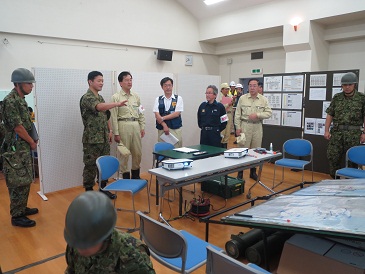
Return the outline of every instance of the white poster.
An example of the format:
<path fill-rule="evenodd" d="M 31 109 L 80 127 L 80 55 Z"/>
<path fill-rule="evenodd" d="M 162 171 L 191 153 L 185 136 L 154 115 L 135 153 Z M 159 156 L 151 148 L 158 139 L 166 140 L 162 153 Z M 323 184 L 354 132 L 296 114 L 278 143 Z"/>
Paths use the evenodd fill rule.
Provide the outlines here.
<path fill-rule="evenodd" d="M 307 134 L 315 134 L 316 119 L 314 118 L 305 118 L 304 133 Z"/>
<path fill-rule="evenodd" d="M 327 114 L 326 111 L 330 104 L 330 101 L 325 101 L 323 102 L 322 113 L 322 118 L 326 118 Z"/>
<path fill-rule="evenodd" d="M 325 131 L 325 119 L 316 119 L 315 132 L 316 135 L 320 135 L 323 136 Z"/>
<path fill-rule="evenodd" d="M 318 100 L 322 101 L 326 100 L 326 88 L 310 88 L 309 93 L 309 100 Z"/>
<path fill-rule="evenodd" d="M 287 94 L 283 94 L 282 108 L 285 109 L 302 109 L 302 102 L 303 94 L 296 94 L 291 93 Z"/>
<path fill-rule="evenodd" d="M 298 91 L 303 92 L 304 75 L 290 75 L 286 76 L 283 76 L 283 91 Z"/>
<path fill-rule="evenodd" d="M 270 118 L 266 119 L 263 120 L 263 124 L 273 125 L 277 125 L 280 126 L 281 122 L 281 111 L 279 110 L 272 110 L 272 116 Z"/>
<path fill-rule="evenodd" d="M 347 74 L 345 73 L 336 73 L 334 74 L 333 75 L 333 82 L 332 86 L 341 86 L 341 79 L 344 74 Z"/>
<path fill-rule="evenodd" d="M 267 76 L 269 77 L 264 77 L 264 88 L 265 92 L 275 92 L 282 91 L 282 76 Z"/>
<path fill-rule="evenodd" d="M 318 74 L 314 75 L 311 75 L 310 78 L 310 87 L 317 87 L 326 86 L 327 75 L 325 74 Z"/>
<path fill-rule="evenodd" d="M 301 127 L 302 116 L 302 112 L 300 111 L 282 111 L 282 125 L 285 126 L 297 127 Z"/>
<path fill-rule="evenodd" d="M 269 106 L 272 108 L 281 108 L 281 102 L 282 94 L 280 93 L 265 93 L 265 96 L 268 100 Z"/>
<path fill-rule="evenodd" d="M 340 87 L 336 87 L 332 88 L 332 99 L 337 93 L 341 93 L 342 92 L 342 88 Z"/>

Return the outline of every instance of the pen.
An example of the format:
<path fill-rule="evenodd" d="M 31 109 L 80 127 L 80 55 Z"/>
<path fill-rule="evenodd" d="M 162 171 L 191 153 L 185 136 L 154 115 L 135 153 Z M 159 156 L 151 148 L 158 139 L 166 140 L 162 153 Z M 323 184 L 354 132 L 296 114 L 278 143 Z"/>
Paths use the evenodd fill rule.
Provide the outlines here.
<path fill-rule="evenodd" d="M 243 217 L 251 218 L 254 216 L 250 215 L 237 213 L 233 214 L 236 216 Z"/>

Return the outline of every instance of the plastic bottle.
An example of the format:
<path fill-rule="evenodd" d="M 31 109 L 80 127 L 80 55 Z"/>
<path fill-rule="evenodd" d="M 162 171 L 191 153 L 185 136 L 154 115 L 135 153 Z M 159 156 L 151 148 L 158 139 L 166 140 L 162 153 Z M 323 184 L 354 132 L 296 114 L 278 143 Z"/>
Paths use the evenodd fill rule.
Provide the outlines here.
<path fill-rule="evenodd" d="M 273 145 L 274 144 L 270 143 L 270 150 L 272 153 L 273 149 Z"/>

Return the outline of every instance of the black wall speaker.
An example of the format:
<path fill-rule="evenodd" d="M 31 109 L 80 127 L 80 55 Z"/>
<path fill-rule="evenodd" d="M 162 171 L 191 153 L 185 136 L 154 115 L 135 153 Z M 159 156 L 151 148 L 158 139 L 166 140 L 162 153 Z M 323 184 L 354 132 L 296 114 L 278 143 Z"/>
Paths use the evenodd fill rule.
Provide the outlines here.
<path fill-rule="evenodd" d="M 172 59 L 173 51 L 170 50 L 158 49 L 157 55 L 157 59 L 160 60 L 167 61 L 171 61 Z"/>
<path fill-rule="evenodd" d="M 262 51 L 260 52 L 252 52 L 251 55 L 251 60 L 259 59 L 263 59 L 263 53 Z"/>

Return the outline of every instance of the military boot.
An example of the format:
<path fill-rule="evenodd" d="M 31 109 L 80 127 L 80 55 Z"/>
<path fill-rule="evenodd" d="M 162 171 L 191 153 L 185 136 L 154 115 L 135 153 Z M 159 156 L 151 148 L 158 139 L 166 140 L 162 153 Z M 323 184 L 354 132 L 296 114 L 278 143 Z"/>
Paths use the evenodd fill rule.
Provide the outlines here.
<path fill-rule="evenodd" d="M 36 214 L 40 211 L 36 208 L 32 208 L 26 207 L 24 215 L 27 216 Z"/>
<path fill-rule="evenodd" d="M 123 179 L 130 179 L 130 172 L 124 172 L 122 175 Z"/>
<path fill-rule="evenodd" d="M 221 143 L 221 147 L 224 148 L 228 149 L 227 148 L 227 143 Z"/>
<path fill-rule="evenodd" d="M 250 178 L 256 181 L 257 181 L 258 177 L 256 173 L 256 168 L 251 168 L 250 171 Z"/>
<path fill-rule="evenodd" d="M 131 170 L 131 176 L 132 174 L 131 179 L 141 179 L 140 176 L 140 169 L 136 169 L 138 170 Z"/>
<path fill-rule="evenodd" d="M 101 189 L 104 188 L 106 185 L 107 181 L 102 181 L 100 185 L 101 185 L 101 188 L 98 190 L 108 196 L 111 199 L 116 199 L 117 196 L 114 194 L 108 191 L 105 191 Z"/>
<path fill-rule="evenodd" d="M 13 217 L 11 218 L 11 222 L 13 226 L 26 227 L 33 227 L 37 224 L 36 223 L 35 221 L 30 219 L 25 216 L 21 216 L 17 217 Z"/>
<path fill-rule="evenodd" d="M 243 171 L 239 171 L 237 174 L 237 177 L 235 178 L 242 180 L 243 178 Z"/>

